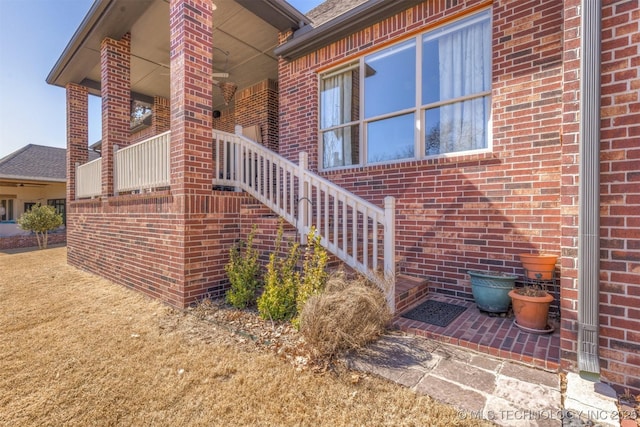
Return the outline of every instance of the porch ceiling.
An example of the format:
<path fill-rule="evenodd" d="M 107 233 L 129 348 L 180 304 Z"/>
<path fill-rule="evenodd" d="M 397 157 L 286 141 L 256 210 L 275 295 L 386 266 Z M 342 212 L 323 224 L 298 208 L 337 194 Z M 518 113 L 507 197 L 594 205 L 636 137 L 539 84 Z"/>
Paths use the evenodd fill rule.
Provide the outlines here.
<path fill-rule="evenodd" d="M 47 78 L 48 83 L 63 87 L 70 82 L 86 85 L 92 94 L 100 95 L 100 42 L 106 37 L 118 39 L 127 32 L 131 32 L 131 89 L 135 97 L 142 99 L 155 96 L 170 97 L 170 65 L 169 0 L 97 0 Z M 243 88 L 268 78 L 277 79 L 277 58 L 273 52 L 277 44 L 279 29 L 244 7 L 237 0 L 213 0 L 216 6 L 213 18 L 214 27 L 213 34 L 213 72 L 229 72 L 229 78 L 214 78 L 220 81 L 230 81 Z M 225 105 L 220 91 L 214 90 L 214 107 Z M 288 23 L 294 25 L 293 18 L 297 17 L 294 12 Z M 275 25 L 283 26 L 281 22 Z"/>

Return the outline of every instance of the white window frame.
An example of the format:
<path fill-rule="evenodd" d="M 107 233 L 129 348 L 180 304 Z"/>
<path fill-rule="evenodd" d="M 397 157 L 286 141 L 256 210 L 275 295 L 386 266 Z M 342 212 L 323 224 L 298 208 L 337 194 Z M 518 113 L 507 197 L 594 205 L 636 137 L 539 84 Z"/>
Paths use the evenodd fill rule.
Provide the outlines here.
<path fill-rule="evenodd" d="M 441 35 L 458 29 L 456 24 L 464 20 L 470 20 L 466 25 L 471 25 L 485 19 L 487 13 L 491 29 L 492 19 L 491 8 L 489 7 L 463 16 L 405 39 L 398 40 L 377 50 L 368 53 L 355 60 L 338 66 L 318 74 L 318 124 L 319 170 L 330 171 L 375 165 L 401 163 L 419 160 L 445 158 L 486 153 L 493 151 L 493 141 L 492 128 L 493 114 L 492 91 L 489 90 L 433 103 L 422 106 L 422 54 L 423 39 L 426 34 L 431 34 L 434 38 Z M 416 82 L 415 93 L 415 106 L 364 119 L 365 75 L 365 57 L 373 55 L 392 46 L 406 42 L 414 38 L 416 51 L 415 74 Z M 487 124 L 487 146 L 483 148 L 442 153 L 431 155 L 426 155 L 425 130 L 425 112 L 430 109 L 471 99 L 485 98 L 489 97 L 490 108 Z M 322 109 L 320 93 L 323 79 L 355 67 L 359 67 L 360 71 L 359 76 L 359 119 L 355 121 L 324 129 L 320 128 Z M 413 113 L 414 117 L 414 157 L 374 162 L 367 162 L 368 154 L 368 145 L 367 124 L 384 119 L 403 115 Z M 359 126 L 359 162 L 349 165 L 324 168 L 324 144 L 323 133 L 332 129 L 349 127 L 356 124 Z M 492 52 L 488 52 L 492 62 Z"/>

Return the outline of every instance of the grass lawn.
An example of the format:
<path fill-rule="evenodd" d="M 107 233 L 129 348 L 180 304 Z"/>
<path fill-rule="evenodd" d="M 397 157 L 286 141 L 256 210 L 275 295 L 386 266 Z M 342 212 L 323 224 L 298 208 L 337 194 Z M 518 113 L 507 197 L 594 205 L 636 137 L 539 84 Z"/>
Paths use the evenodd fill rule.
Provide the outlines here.
<path fill-rule="evenodd" d="M 118 285 L 66 265 L 66 247 L 9 254 L 0 252 L 0 426 L 45 425 L 140 425 L 195 426 L 298 425 L 321 426 L 357 425 L 378 426 L 477 425 L 477 420 L 460 420 L 455 409 L 378 378 L 362 375 L 355 381 L 351 372 L 316 373 L 299 369 L 268 351 L 262 351 L 231 338 L 228 330 L 163 305 Z"/>

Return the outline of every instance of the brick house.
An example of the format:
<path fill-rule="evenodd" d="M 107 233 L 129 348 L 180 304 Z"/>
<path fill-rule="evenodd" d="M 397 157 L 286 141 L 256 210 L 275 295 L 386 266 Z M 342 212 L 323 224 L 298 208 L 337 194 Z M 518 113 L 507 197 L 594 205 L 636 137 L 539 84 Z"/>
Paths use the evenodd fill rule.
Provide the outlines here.
<path fill-rule="evenodd" d="M 224 269 L 230 246 L 257 224 L 261 248 L 268 251 L 277 225 L 276 212 L 302 233 L 316 224 L 330 252 L 364 274 L 382 271 L 395 285 L 388 294 L 389 304 L 399 313 L 417 300 L 403 301 L 405 295 L 471 300 L 468 270 L 495 269 L 522 275 L 518 253 L 541 252 L 557 254 L 559 325 L 554 334 L 534 337 L 509 327 L 511 319 L 480 320 L 467 324 L 470 336 L 439 330 L 424 330 L 399 320 L 400 327 L 487 352 L 554 369 L 593 372 L 618 389 L 640 392 L 640 274 L 640 110 L 640 9 L 637 1 L 535 1 L 482 0 L 328 1 L 304 16 L 282 0 L 193 0 L 149 1 L 97 0 L 49 75 L 47 82 L 66 88 L 68 119 L 68 262 L 181 308 L 206 295 L 222 295 L 227 285 Z M 102 159 L 87 163 L 87 95 L 102 96 Z M 152 113 L 145 125 L 132 121 L 132 113 L 141 108 Z M 484 340 L 493 333 L 500 341 Z"/>

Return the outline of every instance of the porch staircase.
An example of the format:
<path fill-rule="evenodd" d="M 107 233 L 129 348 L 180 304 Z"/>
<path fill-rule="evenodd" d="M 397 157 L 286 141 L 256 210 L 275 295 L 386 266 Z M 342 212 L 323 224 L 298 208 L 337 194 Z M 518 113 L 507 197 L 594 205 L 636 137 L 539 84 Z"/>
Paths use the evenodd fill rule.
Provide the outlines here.
<path fill-rule="evenodd" d="M 235 134 L 214 130 L 213 138 L 214 148 L 214 188 L 235 189 L 249 194 L 270 210 L 266 212 L 256 206 L 246 207 L 260 213 L 258 222 L 268 220 L 277 221 L 280 216 L 293 227 L 302 244 L 306 244 L 307 235 L 313 226 L 320 236 L 322 245 L 346 266 L 363 275 L 378 285 L 385 294 L 389 308 L 396 314 L 413 306 L 428 293 L 426 280 L 397 273 L 397 261 L 395 257 L 395 201 L 393 197 L 386 197 L 382 209 L 308 170 L 307 153 L 300 153 L 298 165 L 263 146 L 241 135 L 241 128 Z"/>

